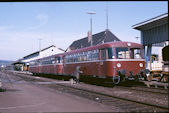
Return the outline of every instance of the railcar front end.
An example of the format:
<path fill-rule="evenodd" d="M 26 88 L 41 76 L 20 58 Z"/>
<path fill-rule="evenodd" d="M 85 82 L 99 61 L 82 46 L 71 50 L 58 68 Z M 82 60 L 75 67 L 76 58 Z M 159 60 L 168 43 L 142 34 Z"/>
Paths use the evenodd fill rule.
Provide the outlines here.
<path fill-rule="evenodd" d="M 135 77 L 139 77 L 141 70 L 142 72 L 145 68 L 145 59 L 143 57 L 142 46 L 139 44 L 133 43 L 128 42 L 128 43 L 122 45 L 124 46 L 116 46 L 107 48 L 107 59 L 105 60 L 106 74 L 107 76 L 112 77 L 113 77 L 113 82 L 116 79 L 120 79 L 117 81 L 124 79 L 132 79 L 130 80 L 137 78 Z"/>

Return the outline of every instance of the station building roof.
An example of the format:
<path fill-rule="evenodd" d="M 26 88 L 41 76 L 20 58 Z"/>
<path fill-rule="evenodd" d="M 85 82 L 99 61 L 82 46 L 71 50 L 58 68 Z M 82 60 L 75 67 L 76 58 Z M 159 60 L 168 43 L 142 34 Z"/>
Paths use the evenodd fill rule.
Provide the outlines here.
<path fill-rule="evenodd" d="M 40 51 L 40 50 L 38 51 L 37 51 L 28 55 L 24 57 L 23 58 L 25 59 L 31 57 L 38 56 Z M 42 51 L 46 50 L 52 47 L 56 47 L 53 45 L 50 46 L 45 48 L 41 50 Z"/>
<path fill-rule="evenodd" d="M 168 23 L 168 13 L 167 13 L 160 15 L 153 18 L 147 20 L 139 23 L 132 26 L 133 29 L 142 30 L 140 31 L 150 29 L 154 27 L 159 26 L 159 25 Z"/>
<path fill-rule="evenodd" d="M 24 57 L 23 58 L 23 59 L 27 59 L 33 57 L 35 57 L 39 55 L 39 51 L 40 52 L 44 51 L 52 47 L 57 47 L 54 45 L 52 45 L 43 49 L 30 54 Z M 58 47 L 59 50 L 64 51 L 63 49 L 59 48 Z"/>
<path fill-rule="evenodd" d="M 92 39 L 93 45 L 96 45 L 104 42 L 105 44 L 105 42 L 118 41 L 122 41 L 114 35 L 110 30 L 106 29 L 106 30 L 93 35 L 92 34 Z M 92 42 L 88 41 L 88 37 L 86 37 L 75 41 L 69 46 L 68 50 L 73 50 L 82 48 L 87 47 L 88 47 L 92 44 L 90 43 Z"/>
<path fill-rule="evenodd" d="M 49 46 L 45 48 L 40 51 L 40 50 L 32 53 L 23 57 L 23 58 L 16 61 L 12 63 L 13 65 L 18 64 L 23 64 L 27 62 L 25 60 L 33 58 L 39 56 L 39 53 L 48 49 L 52 47 L 57 47 L 54 45 L 50 45 L 52 46 Z M 64 52 L 64 50 L 60 48 L 56 48 L 59 50 Z"/>
<path fill-rule="evenodd" d="M 24 62 L 22 62 L 22 59 L 18 59 L 18 60 L 13 62 L 12 65 L 20 64 L 24 64 Z"/>
<path fill-rule="evenodd" d="M 140 30 L 141 32 L 141 42 L 144 46 L 149 45 L 158 45 L 163 46 L 165 41 L 168 41 L 169 40 L 168 35 L 168 13 L 167 13 L 160 15 L 145 21 L 139 23 L 132 26 L 133 29 Z"/>

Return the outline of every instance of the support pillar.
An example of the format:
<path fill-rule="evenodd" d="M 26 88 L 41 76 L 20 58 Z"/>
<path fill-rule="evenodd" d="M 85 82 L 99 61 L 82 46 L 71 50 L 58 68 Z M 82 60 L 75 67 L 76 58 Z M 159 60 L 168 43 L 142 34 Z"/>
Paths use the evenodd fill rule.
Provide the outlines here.
<path fill-rule="evenodd" d="M 150 71 L 151 69 L 151 63 L 150 59 L 151 61 L 151 54 L 152 48 L 152 44 L 151 44 L 147 46 L 147 50 L 146 59 L 146 65 L 147 67 L 147 62 L 150 61 L 150 67 Z"/>
<path fill-rule="evenodd" d="M 143 57 L 146 58 L 145 49 L 145 45 L 143 43 L 143 32 L 141 30 L 140 38 L 141 36 L 140 41 L 143 46 Z"/>
<path fill-rule="evenodd" d="M 151 54 L 152 48 L 152 44 L 150 45 L 148 45 L 147 50 L 147 54 L 146 57 L 147 55 L 147 60 L 150 61 Z"/>

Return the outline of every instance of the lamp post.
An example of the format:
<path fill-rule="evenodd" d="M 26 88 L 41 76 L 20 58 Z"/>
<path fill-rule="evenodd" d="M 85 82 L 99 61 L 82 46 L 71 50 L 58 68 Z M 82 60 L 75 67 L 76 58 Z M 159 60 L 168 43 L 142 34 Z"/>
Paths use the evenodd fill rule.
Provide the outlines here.
<path fill-rule="evenodd" d="M 91 47 L 92 45 L 92 15 L 97 13 L 95 12 L 89 12 L 86 14 L 90 14 L 91 16 L 90 22 L 91 28 L 90 34 L 91 36 Z"/>
<path fill-rule="evenodd" d="M 43 40 L 39 38 L 38 41 L 39 39 L 39 58 L 40 58 L 41 46 L 41 40 Z"/>
<path fill-rule="evenodd" d="M 137 39 L 137 43 L 139 43 L 138 39 L 141 37 L 134 37 Z"/>
<path fill-rule="evenodd" d="M 108 31 L 108 2 L 106 2 L 106 19 L 107 29 Z"/>

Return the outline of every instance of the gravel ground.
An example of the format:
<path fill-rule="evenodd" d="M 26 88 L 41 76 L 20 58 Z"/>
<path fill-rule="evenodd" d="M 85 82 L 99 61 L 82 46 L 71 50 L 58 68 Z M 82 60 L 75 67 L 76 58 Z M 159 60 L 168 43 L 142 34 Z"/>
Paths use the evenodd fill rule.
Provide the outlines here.
<path fill-rule="evenodd" d="M 102 92 L 102 93 L 114 96 L 118 97 L 125 98 L 132 100 L 136 100 L 140 102 L 145 102 L 150 104 L 159 105 L 167 107 L 169 106 L 168 103 L 168 94 L 160 94 L 159 96 L 159 94 L 140 91 L 130 90 L 130 87 L 129 89 L 120 87 L 116 87 L 116 86 L 112 88 L 110 88 L 99 86 L 92 85 L 81 83 L 79 84 L 73 84 L 72 86 L 74 87 L 87 89 L 98 92 Z"/>
<path fill-rule="evenodd" d="M 27 77 L 34 78 L 44 81 L 48 81 L 48 83 L 45 84 L 51 83 L 55 84 L 59 83 L 60 85 L 60 83 L 65 85 L 66 86 L 76 87 L 79 88 L 84 89 L 88 89 L 94 91 L 99 92 L 110 95 L 118 97 L 125 98 L 132 100 L 136 100 L 140 102 L 145 102 L 151 104 L 163 106 L 168 107 L 168 94 L 160 94 L 160 95 L 157 93 L 153 93 L 140 91 L 130 90 L 130 87 L 127 89 L 128 88 L 116 87 L 117 86 L 109 88 L 107 87 L 93 85 L 87 84 L 81 82 L 78 84 L 70 84 L 69 81 L 60 81 L 52 79 L 45 78 L 41 78 L 32 76 L 24 75 L 23 74 L 20 76 L 25 76 Z M 43 84 L 40 82 L 38 83 L 36 84 Z M 114 108 L 118 111 L 120 109 Z M 166 91 L 168 91 L 167 89 Z"/>
<path fill-rule="evenodd" d="M 125 88 L 117 86 L 111 87 L 111 88 L 100 86 L 92 85 L 81 82 L 78 84 L 63 84 L 66 85 L 79 88 L 83 89 L 87 89 L 98 92 L 104 92 L 104 94 L 106 94 L 119 97 L 124 98 L 126 98 L 132 100 L 136 100 L 140 102 L 151 104 L 155 105 L 168 107 L 169 105 L 169 100 L 168 96 L 169 90 L 164 89 L 163 93 L 164 92 L 166 92 L 166 94 L 162 94 L 156 93 L 147 92 L 135 90 L 131 90 L 130 91 L 131 87 Z M 39 79 L 52 82 L 59 81 L 57 80 L 45 78 L 39 78 Z"/>
<path fill-rule="evenodd" d="M 86 99 L 76 96 L 59 92 L 46 87 L 40 86 L 41 85 L 32 84 L 31 82 L 27 82 L 23 80 L 17 76 L 2 74 L 4 73 L 0 73 L 1 78 L 3 78 L 3 88 L 7 88 L 5 92 L 0 92 L 0 112 L 119 112 L 120 110 L 117 106 L 108 107 L 105 105 Z M 9 80 L 5 80 L 6 76 L 8 76 L 10 80 L 10 82 L 8 82 Z M 20 83 L 19 80 L 19 78 L 20 79 Z"/>

